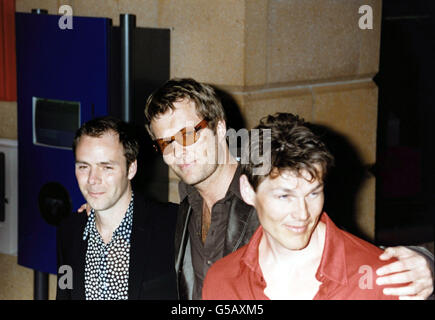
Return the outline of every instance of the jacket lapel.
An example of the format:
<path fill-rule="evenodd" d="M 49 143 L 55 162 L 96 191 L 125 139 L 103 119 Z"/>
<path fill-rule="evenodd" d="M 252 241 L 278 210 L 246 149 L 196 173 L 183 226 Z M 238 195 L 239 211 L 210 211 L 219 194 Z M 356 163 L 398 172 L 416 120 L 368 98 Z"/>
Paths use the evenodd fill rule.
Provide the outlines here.
<path fill-rule="evenodd" d="M 147 223 L 146 223 L 148 212 L 145 202 L 142 198 L 135 195 L 134 202 L 134 206 L 132 230 L 131 237 L 129 271 L 128 298 L 134 300 L 140 298 L 140 292 L 143 281 L 144 270 L 145 270 L 147 246 L 149 245 L 150 241 L 148 241 L 148 232 L 146 231 Z"/>
<path fill-rule="evenodd" d="M 188 223 L 192 210 L 192 209 L 187 200 L 187 197 L 183 202 L 182 202 L 178 211 L 176 227 L 175 234 L 175 268 L 177 272 L 179 271 L 182 266 L 186 248 L 186 244 L 188 239 Z"/>
<path fill-rule="evenodd" d="M 234 197 L 231 204 L 225 242 L 224 252 L 224 256 L 236 250 L 247 243 L 248 243 L 251 237 L 257 228 L 258 228 L 259 224 L 255 208 L 247 204 L 242 200 L 237 197 Z"/>
<path fill-rule="evenodd" d="M 84 228 L 86 224 L 87 219 L 84 219 L 85 222 L 80 230 L 82 230 L 79 234 L 78 240 L 74 242 L 74 245 L 77 245 L 77 258 L 74 263 L 73 269 L 74 273 L 73 284 L 72 299 L 77 300 L 86 300 L 85 289 L 85 275 L 86 255 L 88 240 L 84 241 L 82 238 Z"/>

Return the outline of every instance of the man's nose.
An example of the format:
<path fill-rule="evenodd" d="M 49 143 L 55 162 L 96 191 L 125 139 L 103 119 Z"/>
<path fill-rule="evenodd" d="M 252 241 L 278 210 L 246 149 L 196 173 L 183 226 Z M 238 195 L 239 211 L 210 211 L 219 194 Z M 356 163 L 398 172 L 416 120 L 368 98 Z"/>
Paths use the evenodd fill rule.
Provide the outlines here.
<path fill-rule="evenodd" d="M 97 168 L 93 169 L 92 168 L 89 172 L 88 179 L 88 184 L 92 184 L 90 185 L 101 183 L 101 174 L 99 169 Z"/>
<path fill-rule="evenodd" d="M 189 146 L 184 146 L 176 141 L 172 142 L 174 150 L 173 149 L 175 160 L 180 162 L 181 163 L 189 162 L 193 161 L 194 157 L 194 153 L 191 147 Z"/>
<path fill-rule="evenodd" d="M 296 210 L 293 211 L 293 218 L 300 221 L 304 221 L 308 219 L 309 217 L 309 211 L 307 202 L 305 198 L 303 198 L 298 200 L 298 205 L 296 209 Z"/>
<path fill-rule="evenodd" d="M 186 153 L 186 149 L 183 145 L 176 141 L 172 142 L 174 157 L 178 159 L 180 159 L 184 158 Z"/>

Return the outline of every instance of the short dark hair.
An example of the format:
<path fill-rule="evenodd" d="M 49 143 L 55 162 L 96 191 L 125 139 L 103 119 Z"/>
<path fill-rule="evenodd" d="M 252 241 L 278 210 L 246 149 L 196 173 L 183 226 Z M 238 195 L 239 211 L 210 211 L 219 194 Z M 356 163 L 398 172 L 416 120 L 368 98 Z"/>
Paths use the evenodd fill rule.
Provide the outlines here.
<path fill-rule="evenodd" d="M 209 128 L 215 132 L 217 124 L 220 120 L 225 120 L 225 113 L 221 102 L 213 87 L 207 84 L 200 83 L 190 78 L 175 78 L 168 81 L 159 88 L 148 97 L 144 111 L 145 115 L 145 127 L 152 138 L 153 136 L 150 126 L 152 120 L 162 114 L 174 109 L 173 103 L 186 99 L 195 103 L 196 110 L 197 114 L 207 121 Z"/>
<path fill-rule="evenodd" d="M 120 142 L 123 146 L 124 151 L 124 155 L 126 159 L 127 169 L 131 166 L 129 165 L 136 160 L 139 152 L 139 144 L 136 138 L 133 127 L 127 123 L 115 117 L 109 116 L 105 116 L 103 117 L 95 118 L 83 124 L 76 132 L 73 142 L 73 147 L 74 157 L 76 154 L 76 148 L 82 136 L 99 137 L 108 132 L 113 132 L 117 134 Z"/>
<path fill-rule="evenodd" d="M 324 181 L 329 168 L 333 165 L 334 159 L 324 143 L 317 135 L 313 133 L 304 120 L 296 115 L 289 113 L 275 113 L 277 114 L 267 116 L 261 119 L 259 125 L 253 129 L 260 129 L 258 138 L 251 141 L 250 145 L 244 145 L 244 152 L 250 152 L 249 155 L 256 151 L 259 156 L 263 155 L 263 144 L 264 136 L 261 129 L 271 129 L 270 164 L 269 169 L 267 173 L 263 175 L 254 174 L 254 169 L 265 164 L 254 164 L 251 159 L 245 164 L 241 163 L 241 172 L 246 175 L 252 187 L 256 190 L 258 186 L 267 176 L 276 177 L 284 170 L 289 170 L 299 175 L 306 170 L 311 177 L 311 181 L 316 179 Z M 319 164 L 321 169 L 317 169 Z"/>

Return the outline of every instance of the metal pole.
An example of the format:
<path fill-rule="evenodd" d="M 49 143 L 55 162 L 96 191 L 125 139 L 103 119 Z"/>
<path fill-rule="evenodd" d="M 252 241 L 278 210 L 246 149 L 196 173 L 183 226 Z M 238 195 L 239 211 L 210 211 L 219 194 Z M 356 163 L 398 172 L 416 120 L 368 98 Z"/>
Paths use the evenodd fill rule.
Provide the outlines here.
<path fill-rule="evenodd" d="M 136 25 L 136 19 L 135 15 L 127 14 L 121 14 L 120 17 L 121 45 L 121 98 L 122 120 L 129 122 L 132 120 L 133 92 L 134 70 L 134 32 Z"/>
<path fill-rule="evenodd" d="M 48 277 L 48 273 L 42 272 L 35 270 L 34 271 L 34 300 L 48 300 L 48 284 L 49 282 Z"/>

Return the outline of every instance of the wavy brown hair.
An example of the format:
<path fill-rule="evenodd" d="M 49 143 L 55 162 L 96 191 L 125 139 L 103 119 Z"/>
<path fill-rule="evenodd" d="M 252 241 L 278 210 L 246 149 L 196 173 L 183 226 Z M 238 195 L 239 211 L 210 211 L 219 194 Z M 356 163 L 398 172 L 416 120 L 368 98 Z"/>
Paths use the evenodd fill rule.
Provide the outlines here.
<path fill-rule="evenodd" d="M 200 83 L 190 78 L 175 78 L 168 81 L 159 88 L 148 97 L 144 111 L 145 117 L 145 127 L 152 138 L 155 138 L 150 128 L 150 124 L 152 120 L 160 115 L 166 113 L 169 109 L 174 110 L 173 104 L 186 99 L 195 103 L 196 110 L 197 114 L 208 122 L 208 127 L 215 132 L 217 124 L 220 120 L 225 120 L 225 113 L 221 102 L 213 87 L 207 84 Z"/>
<path fill-rule="evenodd" d="M 324 181 L 329 168 L 333 165 L 334 159 L 319 136 L 313 133 L 304 120 L 296 115 L 289 113 L 275 113 L 277 114 L 267 116 L 261 119 L 259 125 L 253 129 L 261 129 L 257 139 L 253 139 L 251 134 L 250 144 L 244 146 L 244 152 L 250 152 L 249 162 L 245 164 L 241 164 L 242 174 L 246 175 L 252 187 L 256 190 L 258 186 L 267 176 L 276 177 L 284 170 L 289 170 L 299 175 L 304 171 L 308 172 L 312 181 L 316 179 Z M 254 164 L 251 159 L 253 152 L 261 156 L 270 150 L 271 153 L 269 166 L 269 171 L 263 175 L 254 174 L 254 169 L 265 164 Z M 271 129 L 271 135 L 270 148 L 265 149 L 263 144 L 264 136 L 261 131 L 265 129 Z"/>

